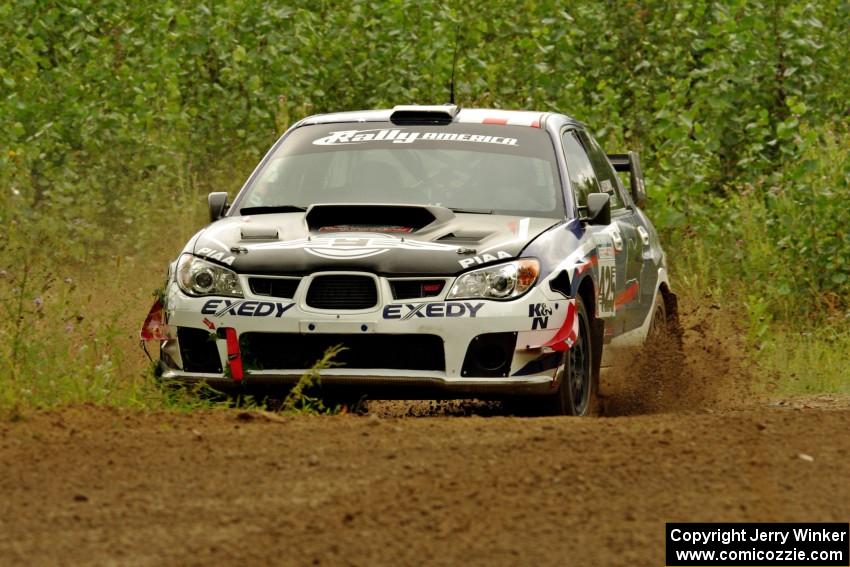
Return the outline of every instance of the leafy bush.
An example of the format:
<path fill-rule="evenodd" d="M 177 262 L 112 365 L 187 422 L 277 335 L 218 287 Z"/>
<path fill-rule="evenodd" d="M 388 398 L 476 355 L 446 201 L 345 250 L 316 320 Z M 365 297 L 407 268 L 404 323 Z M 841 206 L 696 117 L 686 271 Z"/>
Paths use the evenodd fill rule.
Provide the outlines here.
<path fill-rule="evenodd" d="M 692 287 L 716 291 L 719 296 L 738 297 L 764 325 L 774 318 L 799 324 L 834 322 L 845 321 L 850 315 L 850 234 L 845 228 L 850 225 L 850 133 L 801 128 L 799 142 L 801 146 L 796 159 L 777 164 L 776 172 L 730 187 L 724 195 L 706 202 L 702 211 L 703 217 L 695 219 L 682 230 L 674 231 L 680 255 L 677 259 L 678 274 Z M 753 322 L 762 335 L 769 327 L 760 327 Z"/>

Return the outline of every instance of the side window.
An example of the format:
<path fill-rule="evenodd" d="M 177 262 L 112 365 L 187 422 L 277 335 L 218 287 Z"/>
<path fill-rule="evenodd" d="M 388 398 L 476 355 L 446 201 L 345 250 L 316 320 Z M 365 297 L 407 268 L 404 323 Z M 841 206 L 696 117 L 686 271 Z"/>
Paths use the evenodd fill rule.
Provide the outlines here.
<path fill-rule="evenodd" d="M 611 195 L 611 210 L 623 209 L 625 205 L 623 194 L 623 188 L 619 178 L 607 158 L 604 152 L 601 148 L 591 137 L 582 132 L 581 138 L 587 149 L 589 157 L 598 178 L 600 190 Z"/>
<path fill-rule="evenodd" d="M 599 191 L 599 187 L 593 167 L 583 147 L 574 131 L 568 131 L 563 134 L 563 146 L 570 184 L 573 190 L 580 214 L 586 212 L 587 200 L 587 194 Z"/>

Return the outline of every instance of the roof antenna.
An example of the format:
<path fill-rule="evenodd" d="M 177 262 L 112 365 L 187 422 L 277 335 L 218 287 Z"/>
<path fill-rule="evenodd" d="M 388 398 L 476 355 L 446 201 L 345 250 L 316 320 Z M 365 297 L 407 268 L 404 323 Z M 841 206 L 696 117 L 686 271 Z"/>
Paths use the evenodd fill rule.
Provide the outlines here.
<path fill-rule="evenodd" d="M 455 73 L 457 62 L 459 44 L 460 30 L 460 24 L 459 20 L 456 24 L 455 43 L 454 49 L 452 71 L 451 75 L 450 90 L 450 104 L 455 104 Z"/>

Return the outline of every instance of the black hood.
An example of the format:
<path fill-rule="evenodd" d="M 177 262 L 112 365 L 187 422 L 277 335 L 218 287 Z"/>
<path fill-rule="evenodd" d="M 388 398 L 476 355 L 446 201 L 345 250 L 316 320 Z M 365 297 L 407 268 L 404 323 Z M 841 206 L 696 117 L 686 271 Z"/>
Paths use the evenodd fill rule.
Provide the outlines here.
<path fill-rule="evenodd" d="M 515 257 L 538 235 L 561 221 L 557 219 L 456 212 L 441 207 L 384 205 L 315 205 L 306 212 L 291 212 L 228 217 L 213 223 L 198 235 L 193 250 L 195 254 L 228 266 L 240 273 L 257 274 L 305 274 L 318 271 L 341 270 L 366 271 L 386 275 L 454 274 L 473 267 Z"/>

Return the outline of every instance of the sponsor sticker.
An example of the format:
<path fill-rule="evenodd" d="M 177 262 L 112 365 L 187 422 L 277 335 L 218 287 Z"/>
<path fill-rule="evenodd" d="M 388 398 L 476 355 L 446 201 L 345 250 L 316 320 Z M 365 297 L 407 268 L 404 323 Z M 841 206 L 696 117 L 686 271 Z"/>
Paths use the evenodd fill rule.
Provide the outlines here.
<path fill-rule="evenodd" d="M 436 302 L 434 303 L 402 304 L 391 304 L 384 307 L 383 314 L 383 319 L 395 319 L 408 320 L 414 318 L 449 318 L 466 317 L 475 318 L 478 312 L 483 306 L 483 302 L 476 303 L 464 302 Z"/>
<path fill-rule="evenodd" d="M 222 317 L 226 315 L 248 317 L 270 317 L 279 318 L 287 311 L 293 307 L 294 303 L 288 303 L 265 301 L 261 301 L 242 299 L 235 300 L 220 298 L 214 298 L 207 301 L 201 309 L 201 314 L 206 315 L 211 315 L 215 317 Z"/>
<path fill-rule="evenodd" d="M 601 233 L 594 236 L 598 260 L 599 288 L 597 296 L 597 315 L 602 318 L 607 317 L 613 317 L 615 314 L 615 301 L 616 273 L 615 254 L 613 238 L 610 234 Z"/>
<path fill-rule="evenodd" d="M 210 248 L 205 247 L 198 250 L 197 254 L 205 258 L 214 260 L 219 261 L 228 265 L 232 265 L 236 257 L 227 255 L 223 252 Z"/>
<path fill-rule="evenodd" d="M 430 141 L 475 143 L 518 146 L 518 142 L 516 138 L 458 133 L 404 131 L 397 129 L 365 129 L 363 130 L 348 130 L 332 132 L 327 136 L 314 140 L 313 145 L 327 146 L 360 144 L 371 142 L 389 142 L 395 144 L 410 144 L 416 141 Z"/>
<path fill-rule="evenodd" d="M 528 315 L 532 320 L 532 325 L 531 330 L 544 329 L 544 330 L 548 328 L 548 321 L 553 312 L 553 308 L 549 305 L 545 303 L 534 303 L 529 305 L 529 311 Z"/>
<path fill-rule="evenodd" d="M 368 258 L 393 250 L 418 251 L 457 251 L 457 246 L 406 239 L 387 234 L 371 234 L 356 237 L 346 236 L 320 236 L 289 241 L 249 245 L 250 250 L 279 250 L 302 249 L 311 254 L 323 258 L 335 260 L 348 260 Z"/>
<path fill-rule="evenodd" d="M 501 250 L 493 254 L 487 253 L 478 256 L 474 256 L 457 261 L 464 269 L 476 264 L 482 264 L 495 261 L 499 259 L 509 259 L 513 257 L 510 254 Z"/>

